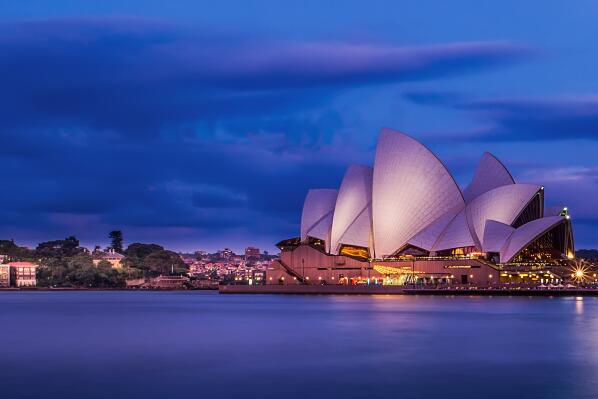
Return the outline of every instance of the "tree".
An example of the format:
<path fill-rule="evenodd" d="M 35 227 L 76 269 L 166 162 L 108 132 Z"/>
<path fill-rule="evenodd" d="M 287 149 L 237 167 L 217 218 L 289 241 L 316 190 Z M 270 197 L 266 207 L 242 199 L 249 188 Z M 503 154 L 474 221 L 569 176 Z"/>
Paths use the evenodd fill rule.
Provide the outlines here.
<path fill-rule="evenodd" d="M 155 244 L 132 243 L 134 244 L 130 244 L 124 252 L 125 257 L 122 263 L 126 268 L 133 269 L 138 269 L 138 272 L 135 271 L 131 274 L 143 275 L 145 267 L 144 265 L 144 261 L 147 257 L 153 253 L 158 252 L 164 250 L 162 246 Z"/>
<path fill-rule="evenodd" d="M 13 260 L 17 261 L 24 260 L 31 260 L 35 258 L 35 252 L 25 247 L 21 247 L 16 245 L 13 240 L 0 240 L 0 254 L 5 255 L 8 257 L 5 261 Z"/>
<path fill-rule="evenodd" d="M 107 270 L 112 269 L 112 264 L 108 261 L 103 259 L 99 261 L 96 267 L 99 269 Z"/>
<path fill-rule="evenodd" d="M 85 252 L 85 250 L 79 246 L 79 241 L 75 236 L 70 236 L 63 240 L 56 240 L 39 243 L 35 251 L 37 258 L 60 258 L 76 256 Z"/>
<path fill-rule="evenodd" d="M 97 288 L 116 287 L 123 287 L 125 283 L 126 274 L 113 269 L 111 264 L 104 260 L 99 262 L 97 266 L 94 266 L 92 258 L 87 255 L 81 255 L 67 259 L 68 273 L 65 280 L 67 284 L 69 283 L 75 286 L 93 287 Z"/>
<path fill-rule="evenodd" d="M 70 258 L 66 261 L 67 267 L 70 272 L 74 270 L 88 268 L 93 268 L 94 266 L 92 257 L 86 254 L 75 256 Z"/>
<path fill-rule="evenodd" d="M 117 231 L 113 231 L 109 233 L 109 237 L 111 241 L 111 245 L 110 248 L 119 253 L 123 253 L 123 238 L 122 231 L 118 230 Z"/>
<path fill-rule="evenodd" d="M 164 250 L 164 248 L 157 244 L 132 243 L 127 248 L 124 253 L 126 257 L 143 259 L 155 252 Z"/>
<path fill-rule="evenodd" d="M 64 240 L 60 240 L 43 243 L 38 246 L 38 252 L 44 254 L 43 262 L 37 270 L 38 284 L 42 286 L 50 286 L 65 287 L 69 286 L 106 288 L 111 287 L 124 287 L 129 271 L 122 271 L 113 269 L 109 261 L 103 260 L 94 265 L 92 256 L 78 247 L 78 241 L 72 237 Z M 66 257 L 65 254 L 74 254 Z"/>
<path fill-rule="evenodd" d="M 155 252 L 148 256 L 144 259 L 142 267 L 147 270 L 152 274 L 178 274 L 187 273 L 187 266 L 178 254 L 172 251 L 166 250 L 160 250 L 162 251 Z"/>

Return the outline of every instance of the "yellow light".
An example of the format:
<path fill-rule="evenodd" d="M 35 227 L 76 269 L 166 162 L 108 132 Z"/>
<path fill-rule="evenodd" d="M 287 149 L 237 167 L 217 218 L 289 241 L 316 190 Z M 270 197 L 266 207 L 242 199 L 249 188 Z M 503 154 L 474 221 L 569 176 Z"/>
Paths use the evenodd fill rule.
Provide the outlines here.
<path fill-rule="evenodd" d="M 489 278 L 493 278 L 493 274 L 492 276 L 490 273 Z"/>
<path fill-rule="evenodd" d="M 340 255 L 346 255 L 365 259 L 369 258 L 369 253 L 367 248 L 357 247 L 347 246 L 343 246 L 340 251 Z"/>
<path fill-rule="evenodd" d="M 575 272 L 575 276 L 579 278 L 583 277 L 584 276 L 584 272 L 582 270 L 578 270 Z"/>
<path fill-rule="evenodd" d="M 318 280 L 321 280 L 323 278 L 319 277 L 318 276 Z"/>
<path fill-rule="evenodd" d="M 567 254 L 567 258 L 569 259 L 573 259 L 574 258 L 574 254 L 570 252 Z"/>
<path fill-rule="evenodd" d="M 473 278 L 475 276 L 471 275 L 470 274 L 470 278 Z"/>

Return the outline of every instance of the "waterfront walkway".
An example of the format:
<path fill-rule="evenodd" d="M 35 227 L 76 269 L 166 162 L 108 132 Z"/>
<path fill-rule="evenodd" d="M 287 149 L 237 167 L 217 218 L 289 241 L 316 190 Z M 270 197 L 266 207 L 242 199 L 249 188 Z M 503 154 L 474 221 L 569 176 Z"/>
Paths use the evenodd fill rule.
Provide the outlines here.
<path fill-rule="evenodd" d="M 218 290 L 222 294 L 288 294 L 311 295 L 444 295 L 467 295 L 492 296 L 598 296 L 598 289 L 557 289 L 523 288 L 490 288 L 486 289 L 465 287 L 459 288 L 410 288 L 402 286 L 358 285 L 351 286 L 341 285 L 299 285 L 221 285 Z"/>

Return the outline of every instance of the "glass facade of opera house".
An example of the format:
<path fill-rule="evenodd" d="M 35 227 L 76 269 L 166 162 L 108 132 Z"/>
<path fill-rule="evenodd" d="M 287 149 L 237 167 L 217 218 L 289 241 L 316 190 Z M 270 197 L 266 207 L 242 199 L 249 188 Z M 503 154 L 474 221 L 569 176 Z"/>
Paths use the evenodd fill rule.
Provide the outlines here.
<path fill-rule="evenodd" d="M 277 244 L 281 251 L 281 259 L 273 263 L 267 278 L 269 284 L 319 283 L 324 284 L 463 284 L 484 286 L 506 281 L 511 283 L 526 282 L 559 283 L 569 260 L 575 256 L 571 220 L 567 208 L 562 206 L 544 207 L 544 187 L 535 184 L 517 183 L 503 164 L 489 152 L 483 154 L 470 184 L 462 190 L 442 162 L 426 147 L 408 135 L 389 129 L 382 129 L 379 137 L 373 166 L 353 165 L 349 167 L 338 189 L 311 189 L 307 194 L 302 211 L 300 236 L 284 240 Z"/>

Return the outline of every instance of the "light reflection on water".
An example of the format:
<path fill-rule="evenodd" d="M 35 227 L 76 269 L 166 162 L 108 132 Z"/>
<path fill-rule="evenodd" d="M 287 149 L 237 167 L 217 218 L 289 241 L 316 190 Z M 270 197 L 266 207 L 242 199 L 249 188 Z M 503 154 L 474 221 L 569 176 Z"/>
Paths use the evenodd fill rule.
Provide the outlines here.
<path fill-rule="evenodd" d="M 175 293 L 143 292 L 96 292 L 4 293 L 0 294 L 0 385 L 6 397 L 104 398 L 125 397 L 159 398 L 220 397 L 290 398 L 319 397 L 382 398 L 393 396 L 404 398 L 499 398 L 512 397 L 541 398 L 598 398 L 598 298 L 523 298 L 368 296 L 252 296 L 220 295 L 210 292 Z"/>

